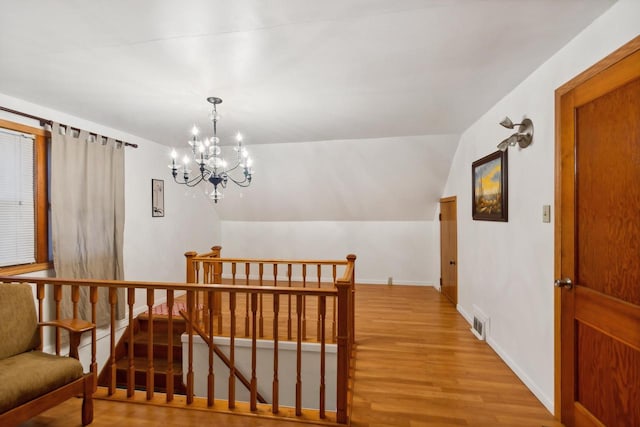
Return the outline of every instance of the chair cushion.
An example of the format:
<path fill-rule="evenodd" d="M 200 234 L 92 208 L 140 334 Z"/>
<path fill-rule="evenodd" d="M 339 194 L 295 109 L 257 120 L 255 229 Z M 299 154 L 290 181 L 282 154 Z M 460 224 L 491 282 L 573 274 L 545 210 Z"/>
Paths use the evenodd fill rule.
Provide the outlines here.
<path fill-rule="evenodd" d="M 83 376 L 83 368 L 79 361 L 72 358 L 53 355 L 37 351 L 31 351 L 0 360 L 0 413 L 4 412 L 71 382 Z"/>
<path fill-rule="evenodd" d="M 2 359 L 34 349 L 39 345 L 39 337 L 33 292 L 31 286 L 27 284 L 1 283 L 0 288 L 0 359 Z"/>

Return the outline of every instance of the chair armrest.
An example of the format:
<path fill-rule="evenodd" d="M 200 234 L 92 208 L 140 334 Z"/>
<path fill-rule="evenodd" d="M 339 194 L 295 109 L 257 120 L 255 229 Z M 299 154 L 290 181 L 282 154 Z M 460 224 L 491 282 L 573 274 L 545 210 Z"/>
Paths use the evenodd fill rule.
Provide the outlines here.
<path fill-rule="evenodd" d="M 38 323 L 39 326 L 48 326 L 61 327 L 69 332 L 69 355 L 75 359 L 79 359 L 78 348 L 82 334 L 89 331 L 95 330 L 96 325 L 87 321 L 79 319 L 60 319 Z"/>
<path fill-rule="evenodd" d="M 40 322 L 38 326 L 47 326 L 62 327 L 70 332 L 77 333 L 83 333 L 96 328 L 95 324 L 84 320 L 78 319 L 61 319 L 44 322 Z"/>

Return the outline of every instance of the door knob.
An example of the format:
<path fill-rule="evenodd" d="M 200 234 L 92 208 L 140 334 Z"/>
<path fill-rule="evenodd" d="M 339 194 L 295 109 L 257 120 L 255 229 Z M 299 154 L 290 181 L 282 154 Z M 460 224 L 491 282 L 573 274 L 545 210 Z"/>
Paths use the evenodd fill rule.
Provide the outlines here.
<path fill-rule="evenodd" d="M 456 265 L 456 262 L 452 260 L 448 262 L 450 263 L 448 264 L 452 265 Z"/>
<path fill-rule="evenodd" d="M 562 288 L 570 289 L 574 286 L 570 278 L 562 278 L 564 279 L 559 279 L 555 280 L 554 285 L 555 287 Z"/>

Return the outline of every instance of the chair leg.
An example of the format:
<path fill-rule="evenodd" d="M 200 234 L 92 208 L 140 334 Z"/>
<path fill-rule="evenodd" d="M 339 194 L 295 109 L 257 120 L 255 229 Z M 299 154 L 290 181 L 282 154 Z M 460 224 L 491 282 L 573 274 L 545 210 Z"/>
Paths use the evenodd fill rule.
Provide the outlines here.
<path fill-rule="evenodd" d="M 94 381 L 94 375 L 90 374 L 90 375 L 85 376 L 84 385 L 84 393 L 82 407 L 82 425 L 85 426 L 92 423 L 93 419 L 93 403 Z"/>

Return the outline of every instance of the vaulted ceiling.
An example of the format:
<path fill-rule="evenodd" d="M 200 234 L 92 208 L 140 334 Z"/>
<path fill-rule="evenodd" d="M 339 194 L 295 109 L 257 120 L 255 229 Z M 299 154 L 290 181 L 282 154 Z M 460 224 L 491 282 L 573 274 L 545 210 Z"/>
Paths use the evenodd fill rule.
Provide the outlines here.
<path fill-rule="evenodd" d="M 226 199 L 218 209 L 222 217 L 258 220 L 415 220 L 432 218 L 457 142 L 456 136 L 613 3 L 609 0 L 210 0 L 177 2 L 170 0 L 60 0 L 55 2 L 2 0 L 0 18 L 0 92 L 171 146 L 183 146 L 194 123 L 206 129 L 209 106 L 204 98 L 214 95 L 223 98 L 219 136 L 226 140 L 241 129 L 247 144 L 256 148 L 256 189 L 247 190 L 241 201 Z M 385 203 L 396 203 L 396 208 L 378 208 Z M 293 195 L 302 204 L 298 207 L 290 201 Z M 267 210 L 264 203 L 275 203 Z"/>

